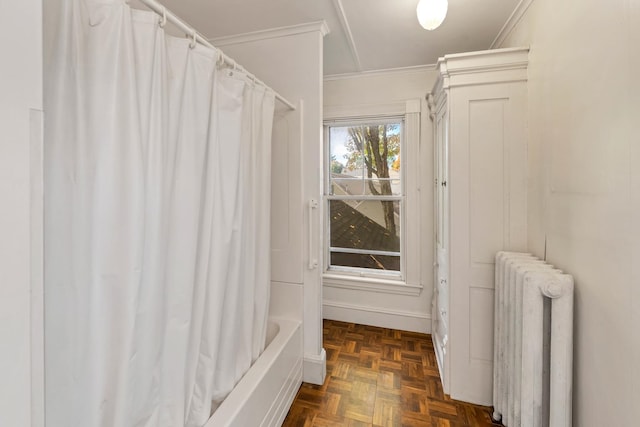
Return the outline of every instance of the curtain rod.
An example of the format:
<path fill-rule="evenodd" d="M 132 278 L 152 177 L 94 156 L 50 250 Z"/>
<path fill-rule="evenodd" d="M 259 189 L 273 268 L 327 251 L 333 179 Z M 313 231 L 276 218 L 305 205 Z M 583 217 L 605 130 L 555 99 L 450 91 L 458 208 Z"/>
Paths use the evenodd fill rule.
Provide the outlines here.
<path fill-rule="evenodd" d="M 248 78 L 272 91 L 275 95 L 275 98 L 292 110 L 296 110 L 295 106 L 271 87 L 267 85 L 219 49 L 214 46 L 194 29 L 183 21 L 166 7 L 155 0 L 138 0 L 157 14 L 161 16 L 163 20 L 169 21 L 186 34 L 186 36 L 201 44 L 217 51 L 219 55 L 219 61 L 232 67 L 246 74 Z M 130 1 L 126 0 L 127 4 Z"/>

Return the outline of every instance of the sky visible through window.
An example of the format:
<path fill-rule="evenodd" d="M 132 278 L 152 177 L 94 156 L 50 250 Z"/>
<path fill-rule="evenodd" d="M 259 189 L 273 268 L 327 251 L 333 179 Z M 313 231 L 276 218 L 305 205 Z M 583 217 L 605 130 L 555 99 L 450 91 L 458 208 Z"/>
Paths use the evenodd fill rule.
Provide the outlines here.
<path fill-rule="evenodd" d="M 331 133 L 330 138 L 331 144 L 330 151 L 333 156 L 335 156 L 334 160 L 338 161 L 344 166 L 346 166 L 349 155 L 349 151 L 346 146 L 346 141 L 348 137 L 348 127 L 333 127 L 329 129 Z"/>

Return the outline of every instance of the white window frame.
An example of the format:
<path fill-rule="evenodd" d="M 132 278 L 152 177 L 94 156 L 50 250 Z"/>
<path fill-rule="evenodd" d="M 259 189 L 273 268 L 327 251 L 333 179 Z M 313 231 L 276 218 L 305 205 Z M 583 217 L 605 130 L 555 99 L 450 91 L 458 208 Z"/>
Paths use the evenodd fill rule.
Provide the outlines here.
<path fill-rule="evenodd" d="M 347 125 L 368 122 L 385 121 L 402 118 L 401 172 L 402 194 L 400 227 L 401 237 L 401 268 L 400 273 L 348 267 L 344 269 L 334 267 L 329 271 L 330 256 L 329 241 L 330 232 L 327 195 L 329 178 L 325 176 L 323 192 L 324 205 L 327 210 L 325 217 L 325 264 L 323 270 L 323 282 L 325 286 L 352 289 L 370 289 L 378 291 L 398 294 L 417 295 L 422 291 L 420 276 L 420 233 L 419 160 L 421 100 L 417 99 L 388 104 L 357 106 L 325 106 L 324 111 L 325 134 L 323 156 L 323 172 L 328 175 L 329 148 L 328 143 L 328 126 Z"/>
<path fill-rule="evenodd" d="M 387 116 L 389 117 L 345 119 L 325 121 L 324 130 L 324 157 L 323 168 L 325 175 L 323 196 L 325 205 L 325 261 L 324 272 L 349 275 L 355 275 L 361 277 L 386 277 L 393 280 L 403 279 L 404 267 L 404 202 L 406 197 L 405 188 L 404 169 L 401 165 L 400 173 L 401 189 L 399 195 L 376 196 L 357 195 L 349 196 L 338 196 L 327 193 L 331 187 L 330 160 L 330 140 L 329 131 L 331 127 L 348 127 L 362 125 L 375 125 L 400 124 L 400 157 L 402 166 L 405 145 L 404 138 L 405 127 L 404 116 Z M 383 201 L 400 202 L 400 213 L 399 217 L 400 225 L 400 252 L 391 252 L 331 247 L 329 243 L 331 230 L 330 219 L 330 202 L 336 200 Z M 379 270 L 348 266 L 331 265 L 331 252 L 398 256 L 400 260 L 400 270 Z M 364 178 L 364 169 L 362 180 Z"/>

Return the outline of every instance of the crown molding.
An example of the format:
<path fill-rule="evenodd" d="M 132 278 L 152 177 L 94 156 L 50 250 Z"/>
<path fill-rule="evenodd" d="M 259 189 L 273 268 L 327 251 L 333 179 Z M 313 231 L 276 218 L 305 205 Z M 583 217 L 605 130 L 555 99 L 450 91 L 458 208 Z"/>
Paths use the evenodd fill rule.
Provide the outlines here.
<path fill-rule="evenodd" d="M 439 76 L 431 93 L 437 93 L 442 89 L 448 89 L 455 86 L 464 86 L 502 82 L 527 81 L 528 56 L 529 48 L 505 48 L 458 54 L 446 55 L 438 60 Z"/>
<path fill-rule="evenodd" d="M 235 35 L 207 39 L 216 47 L 220 47 L 269 39 L 289 36 L 319 31 L 324 38 L 330 31 L 326 21 L 322 20 L 314 22 L 257 31 Z"/>
<path fill-rule="evenodd" d="M 437 66 L 441 69 L 445 66 L 447 75 L 483 72 L 481 71 L 504 70 L 527 68 L 529 47 L 517 47 L 513 48 L 496 49 L 464 53 L 446 55 L 438 60 Z"/>
<path fill-rule="evenodd" d="M 433 71 L 437 69 L 437 64 L 426 64 L 428 65 L 411 66 L 377 70 L 363 71 L 348 73 L 328 75 L 324 76 L 324 81 L 342 80 L 366 77 L 386 76 L 427 71 Z"/>
<path fill-rule="evenodd" d="M 521 20 L 527 11 L 534 0 L 520 0 L 520 1 L 499 32 L 494 40 L 490 46 L 490 49 L 500 48 L 506 39 L 511 33 Z"/>

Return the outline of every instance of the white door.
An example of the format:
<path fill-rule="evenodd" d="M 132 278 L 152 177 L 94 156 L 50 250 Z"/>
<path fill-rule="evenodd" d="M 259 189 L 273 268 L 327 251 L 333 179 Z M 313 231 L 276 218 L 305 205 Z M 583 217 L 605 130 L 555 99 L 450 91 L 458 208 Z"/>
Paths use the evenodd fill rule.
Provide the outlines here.
<path fill-rule="evenodd" d="M 449 327 L 451 363 L 451 396 L 456 399 L 485 405 L 492 404 L 492 382 L 494 298 L 494 254 L 501 250 L 521 250 L 526 247 L 526 160 L 525 105 L 526 87 L 520 82 L 452 88 L 449 97 L 451 117 L 450 180 L 447 186 L 450 192 L 450 256 L 449 277 L 451 306 Z"/>

